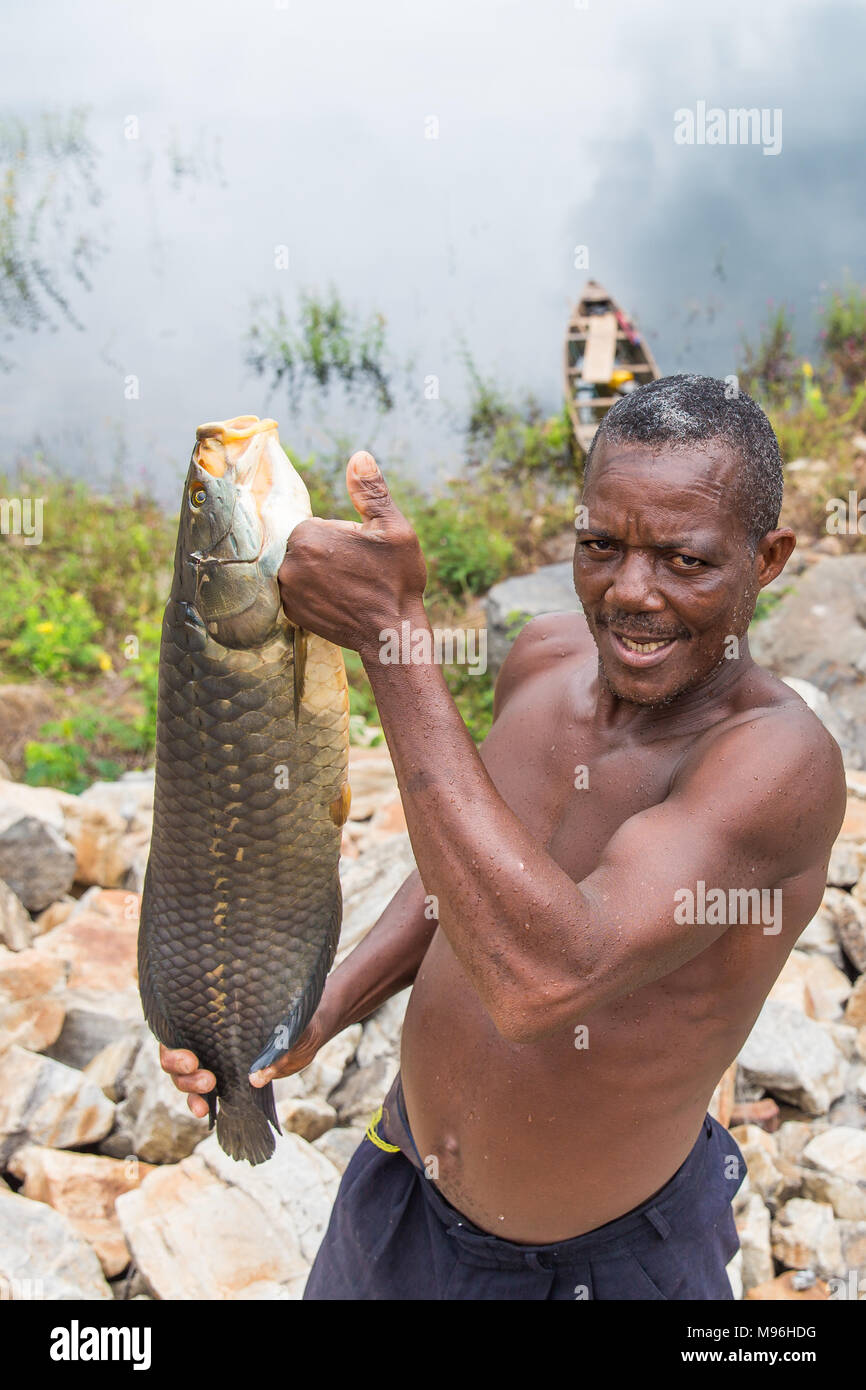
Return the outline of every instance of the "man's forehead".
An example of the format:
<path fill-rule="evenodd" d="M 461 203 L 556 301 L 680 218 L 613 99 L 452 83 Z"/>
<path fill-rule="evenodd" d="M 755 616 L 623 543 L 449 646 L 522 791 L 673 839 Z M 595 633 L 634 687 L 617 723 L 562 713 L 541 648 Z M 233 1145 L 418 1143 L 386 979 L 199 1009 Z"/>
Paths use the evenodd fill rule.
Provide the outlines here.
<path fill-rule="evenodd" d="M 729 484 L 739 465 L 738 457 L 722 439 L 676 444 L 605 441 L 600 441 L 593 454 L 591 467 L 586 486 L 590 487 L 607 472 L 653 474 L 659 482 L 680 483 L 691 481 L 705 484 L 722 483 Z"/>
<path fill-rule="evenodd" d="M 680 535 L 684 540 L 689 534 L 708 542 L 711 535 L 739 535 L 743 524 L 733 502 L 733 482 L 739 461 L 720 440 L 674 448 L 668 446 L 616 443 L 601 445 L 593 456 L 592 465 L 583 492 L 582 501 L 589 511 L 589 529 L 602 531 L 638 528 L 640 532 Z"/>

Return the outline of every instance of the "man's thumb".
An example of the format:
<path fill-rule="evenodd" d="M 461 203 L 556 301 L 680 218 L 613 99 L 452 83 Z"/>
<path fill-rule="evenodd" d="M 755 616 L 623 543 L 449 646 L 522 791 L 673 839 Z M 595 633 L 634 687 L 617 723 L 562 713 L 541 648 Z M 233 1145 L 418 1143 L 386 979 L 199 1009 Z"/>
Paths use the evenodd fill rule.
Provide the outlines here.
<path fill-rule="evenodd" d="M 351 501 L 364 521 L 387 516 L 397 511 L 384 478 L 374 458 L 369 452 L 362 450 L 354 453 L 349 460 L 347 468 L 347 487 Z"/>

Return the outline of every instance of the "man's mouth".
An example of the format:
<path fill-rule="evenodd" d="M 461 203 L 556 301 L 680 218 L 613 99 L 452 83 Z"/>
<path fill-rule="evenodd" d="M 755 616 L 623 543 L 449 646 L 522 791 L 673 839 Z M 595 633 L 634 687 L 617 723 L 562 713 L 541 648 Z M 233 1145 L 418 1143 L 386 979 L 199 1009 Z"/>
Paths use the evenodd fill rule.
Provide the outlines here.
<path fill-rule="evenodd" d="M 639 638 L 628 637 L 608 628 L 614 650 L 619 659 L 627 665 L 634 667 L 656 666 L 664 660 L 679 639 L 675 637 L 651 638 L 647 637 Z"/>

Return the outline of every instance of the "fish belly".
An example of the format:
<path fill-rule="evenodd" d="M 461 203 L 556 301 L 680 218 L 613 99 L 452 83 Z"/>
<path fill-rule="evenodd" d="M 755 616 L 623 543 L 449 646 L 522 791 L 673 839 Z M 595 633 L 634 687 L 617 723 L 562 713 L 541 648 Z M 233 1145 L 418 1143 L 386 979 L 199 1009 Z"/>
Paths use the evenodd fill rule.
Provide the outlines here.
<path fill-rule="evenodd" d="M 316 1009 L 337 947 L 341 917 L 339 866 L 341 827 L 347 809 L 348 693 L 340 649 L 308 634 L 303 690 L 295 724 L 292 646 L 283 636 L 253 651 L 230 651 L 207 639 L 202 651 L 191 650 L 185 625 L 171 621 L 171 604 L 164 623 L 160 661 L 153 833 L 143 895 L 139 947 L 140 986 L 146 1017 L 157 1038 L 167 1046 L 189 1048 L 216 1077 L 216 1097 L 208 1097 L 220 1142 L 235 1157 L 260 1162 L 274 1150 L 270 1125 L 277 1128 L 272 1089 L 248 1086 L 250 1065 L 276 1037 L 283 1052 L 292 1047 Z"/>

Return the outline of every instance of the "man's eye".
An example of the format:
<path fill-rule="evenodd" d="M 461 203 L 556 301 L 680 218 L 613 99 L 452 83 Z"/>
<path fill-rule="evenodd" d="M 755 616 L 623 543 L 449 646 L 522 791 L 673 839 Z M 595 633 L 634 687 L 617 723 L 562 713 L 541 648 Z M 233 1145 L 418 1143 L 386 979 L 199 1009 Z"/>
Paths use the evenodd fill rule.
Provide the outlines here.
<path fill-rule="evenodd" d="M 704 565 L 704 561 L 696 557 L 683 554 L 679 554 L 672 557 L 671 563 L 678 568 L 692 570 L 698 569 Z"/>
<path fill-rule="evenodd" d="M 585 541 L 581 542 L 582 547 L 588 549 L 593 553 L 606 553 L 607 550 L 612 549 L 612 544 L 609 540 L 603 539 L 590 539 Z"/>

